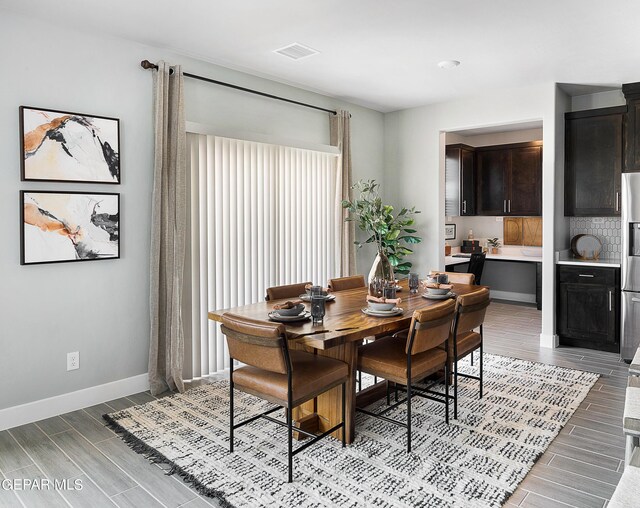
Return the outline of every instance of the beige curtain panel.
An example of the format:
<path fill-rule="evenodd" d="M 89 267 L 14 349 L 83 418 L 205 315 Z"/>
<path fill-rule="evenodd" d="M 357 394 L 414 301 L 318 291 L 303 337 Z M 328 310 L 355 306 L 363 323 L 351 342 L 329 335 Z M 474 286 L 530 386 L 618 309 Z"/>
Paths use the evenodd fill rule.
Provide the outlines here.
<path fill-rule="evenodd" d="M 340 246 L 341 258 L 336 276 L 349 276 L 355 272 L 355 224 L 351 221 L 345 222 L 349 212 L 342 208 L 342 200 L 352 200 L 352 173 L 350 127 L 350 112 L 338 109 L 337 114 L 330 114 L 330 144 L 337 147 L 341 153 L 338 163 L 338 169 L 336 185 L 337 190 L 336 197 L 336 214 L 339 225 L 337 240 Z"/>
<path fill-rule="evenodd" d="M 180 66 L 170 67 L 167 63 L 160 61 L 157 70 L 153 70 L 154 86 L 155 159 L 152 205 L 150 287 L 150 317 L 151 323 L 149 369 L 150 392 L 155 395 L 169 390 L 185 391 L 182 378 L 184 337 L 182 317 L 183 276 L 185 260 L 185 241 L 187 200 L 186 177 L 186 140 L 184 106 L 184 89 L 183 74 Z"/>

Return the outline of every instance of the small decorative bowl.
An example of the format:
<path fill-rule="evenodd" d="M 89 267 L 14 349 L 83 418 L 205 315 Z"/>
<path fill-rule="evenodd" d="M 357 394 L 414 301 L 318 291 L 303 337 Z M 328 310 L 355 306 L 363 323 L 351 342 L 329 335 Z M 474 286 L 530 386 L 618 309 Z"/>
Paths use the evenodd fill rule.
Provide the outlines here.
<path fill-rule="evenodd" d="M 447 286 L 446 288 L 434 287 L 427 287 L 427 293 L 431 295 L 445 295 L 449 293 L 451 289 L 451 288 Z"/>
<path fill-rule="evenodd" d="M 395 303 L 392 303 L 368 302 L 368 305 L 371 310 L 376 311 L 388 311 L 392 310 L 395 306 Z"/>
<path fill-rule="evenodd" d="M 284 316 L 296 316 L 302 313 L 305 308 L 304 304 L 299 304 L 289 309 L 281 309 L 274 311 L 277 312 L 279 315 Z"/>

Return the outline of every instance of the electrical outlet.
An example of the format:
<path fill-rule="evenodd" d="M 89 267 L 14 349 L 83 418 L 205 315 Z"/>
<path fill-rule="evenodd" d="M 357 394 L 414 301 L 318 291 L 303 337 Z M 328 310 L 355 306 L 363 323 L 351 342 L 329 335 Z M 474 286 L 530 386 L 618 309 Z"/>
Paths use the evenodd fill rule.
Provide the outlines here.
<path fill-rule="evenodd" d="M 67 354 L 67 371 L 69 371 L 79 369 L 79 352 L 72 352 Z"/>
<path fill-rule="evenodd" d="M 603 224 L 605 221 L 606 220 L 602 217 L 594 217 L 591 222 L 594 224 Z"/>
<path fill-rule="evenodd" d="M 496 218 L 496 222 L 503 222 L 503 217 L 499 216 L 497 217 Z"/>

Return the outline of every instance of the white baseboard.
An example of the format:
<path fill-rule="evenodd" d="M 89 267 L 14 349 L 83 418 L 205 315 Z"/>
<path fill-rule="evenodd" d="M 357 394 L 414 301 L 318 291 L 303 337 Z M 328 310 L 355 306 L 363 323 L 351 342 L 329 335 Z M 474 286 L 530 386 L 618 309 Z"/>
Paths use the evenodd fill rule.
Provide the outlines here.
<path fill-rule="evenodd" d="M 549 348 L 557 348 L 559 345 L 559 336 L 555 334 L 540 334 L 540 347 Z"/>
<path fill-rule="evenodd" d="M 495 299 L 528 303 L 536 303 L 536 295 L 534 294 L 521 293 L 504 291 L 498 291 L 491 289 L 491 298 Z"/>
<path fill-rule="evenodd" d="M 88 388 L 48 398 L 0 410 L 0 431 L 80 409 L 144 391 L 149 389 L 148 373 L 135 376 Z"/>

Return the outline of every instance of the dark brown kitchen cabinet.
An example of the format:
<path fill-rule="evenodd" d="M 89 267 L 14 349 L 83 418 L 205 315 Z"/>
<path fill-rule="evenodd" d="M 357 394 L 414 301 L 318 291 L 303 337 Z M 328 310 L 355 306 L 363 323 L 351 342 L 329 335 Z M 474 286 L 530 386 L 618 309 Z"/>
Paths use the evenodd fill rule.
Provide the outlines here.
<path fill-rule="evenodd" d="M 474 148 L 463 144 L 458 144 L 454 145 L 447 145 L 446 150 L 445 173 L 445 215 L 450 216 L 468 216 L 476 214 L 475 163 L 475 157 Z"/>
<path fill-rule="evenodd" d="M 477 215 L 520 216 L 540 216 L 542 211 L 542 145 L 536 142 L 478 148 L 476 154 L 477 176 Z"/>
<path fill-rule="evenodd" d="M 565 113 L 565 216 L 619 216 L 621 208 L 621 175 L 623 160 L 623 139 L 625 106 Z"/>
<path fill-rule="evenodd" d="M 623 84 L 622 90 L 626 100 L 625 128 L 624 159 L 624 172 L 636 172 L 640 171 L 640 83 Z"/>
<path fill-rule="evenodd" d="M 604 268 L 588 266 L 557 265 L 558 290 L 556 324 L 560 344 L 614 352 L 619 352 L 619 268 Z"/>

